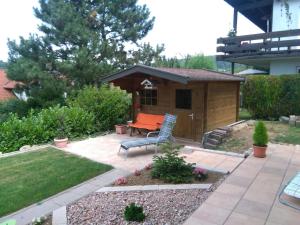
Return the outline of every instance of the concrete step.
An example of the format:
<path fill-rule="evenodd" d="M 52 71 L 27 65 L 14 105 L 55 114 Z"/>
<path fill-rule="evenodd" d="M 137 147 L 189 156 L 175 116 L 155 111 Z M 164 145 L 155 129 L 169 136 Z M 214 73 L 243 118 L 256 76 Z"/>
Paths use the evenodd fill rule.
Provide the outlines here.
<path fill-rule="evenodd" d="M 215 145 L 219 145 L 222 141 L 217 139 L 211 138 L 210 137 L 208 138 L 206 143 L 214 144 Z"/>
<path fill-rule="evenodd" d="M 205 143 L 204 146 L 204 148 L 209 149 L 214 149 L 218 146 L 217 145 L 209 143 Z"/>
<path fill-rule="evenodd" d="M 225 136 L 225 135 L 218 133 L 213 132 L 209 134 L 208 138 L 211 138 L 216 139 L 222 141 Z"/>

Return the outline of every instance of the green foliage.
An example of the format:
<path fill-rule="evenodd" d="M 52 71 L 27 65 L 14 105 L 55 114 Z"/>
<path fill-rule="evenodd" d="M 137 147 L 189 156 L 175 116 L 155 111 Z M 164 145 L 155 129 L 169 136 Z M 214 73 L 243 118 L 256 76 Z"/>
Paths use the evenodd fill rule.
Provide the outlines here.
<path fill-rule="evenodd" d="M 200 69 L 205 69 L 214 70 L 216 69 L 216 65 L 215 58 L 211 56 L 206 56 L 202 54 L 199 54 L 195 55 L 188 55 L 184 57 L 186 58 L 181 59 L 175 58 L 177 57 L 169 58 L 163 57 L 157 60 L 154 66 L 161 67 L 181 68 Z"/>
<path fill-rule="evenodd" d="M 0 61 L 0 69 L 5 69 L 7 65 L 7 62 L 5 62 L 1 60 Z"/>
<path fill-rule="evenodd" d="M 182 146 L 174 146 L 173 147 L 171 143 L 167 143 L 162 145 L 162 150 L 164 154 L 161 156 L 155 155 L 153 161 L 153 167 L 151 173 L 151 177 L 161 179 L 167 182 L 176 183 L 188 183 L 192 182 L 194 176 L 193 173 L 193 168 L 194 164 L 186 163 L 183 158 L 178 156 L 179 154 L 179 150 Z"/>
<path fill-rule="evenodd" d="M 145 215 L 143 211 L 143 207 L 142 206 L 138 206 L 134 203 L 132 203 L 128 206 L 126 206 L 124 213 L 124 217 L 126 221 L 132 221 L 141 222 L 145 219 Z"/>
<path fill-rule="evenodd" d="M 244 107 L 247 108 L 250 113 L 254 118 L 269 119 L 276 119 L 280 116 L 285 115 L 287 116 L 295 114 L 300 114 L 300 106 L 299 102 L 300 96 L 300 75 L 267 76 L 256 76 L 248 76 L 246 82 L 243 87 L 243 93 Z"/>
<path fill-rule="evenodd" d="M 60 130 L 61 126 L 60 118 L 64 118 L 65 126 L 65 131 L 69 138 L 79 137 L 85 134 L 91 134 L 94 130 L 94 115 L 85 111 L 81 108 L 75 107 L 70 108 L 66 107 L 60 107 L 56 106 L 56 107 L 45 109 L 35 115 L 32 110 L 27 117 L 19 118 L 15 115 L 11 115 L 7 120 L 0 125 L 0 150 L 3 152 L 9 152 L 14 151 L 25 145 L 33 145 L 47 142 L 60 135 Z"/>
<path fill-rule="evenodd" d="M 22 117 L 27 115 L 30 109 L 30 108 L 26 102 L 22 100 L 16 99 L 12 99 L 2 102 L 0 102 L 0 123 L 5 121 L 9 116 L 12 113 L 16 114 L 17 116 Z"/>
<path fill-rule="evenodd" d="M 68 104 L 73 107 L 79 107 L 95 115 L 95 126 L 98 131 L 104 131 L 112 129 L 114 125 L 119 124 L 124 122 L 128 119 L 130 110 L 131 100 L 130 95 L 116 87 L 111 87 L 103 84 L 100 88 L 89 86 L 84 87 L 82 90 L 77 93 L 76 97 L 68 100 Z"/>
<path fill-rule="evenodd" d="M 253 136 L 253 141 L 254 145 L 263 147 L 267 145 L 268 141 L 268 138 L 267 129 L 263 121 L 258 121 L 255 126 L 255 128 Z"/>

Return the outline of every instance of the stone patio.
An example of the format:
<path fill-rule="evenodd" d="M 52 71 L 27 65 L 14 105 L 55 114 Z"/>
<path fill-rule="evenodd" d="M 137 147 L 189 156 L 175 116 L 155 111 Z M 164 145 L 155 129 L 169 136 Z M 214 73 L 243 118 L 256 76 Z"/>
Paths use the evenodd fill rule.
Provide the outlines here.
<path fill-rule="evenodd" d="M 278 194 L 283 186 L 300 170 L 300 146 L 271 144 L 270 143 L 267 158 L 261 159 L 255 158 L 251 156 L 244 161 L 224 182 L 192 215 L 185 223 L 185 225 L 219 225 L 223 224 L 228 225 L 258 225 L 262 224 L 269 225 L 295 225 L 300 224 L 300 212 L 294 209 L 281 204 L 278 200 Z M 296 202 L 300 205 L 300 201 Z"/>
<path fill-rule="evenodd" d="M 117 168 L 133 172 L 134 170 L 143 168 L 147 164 L 151 163 L 155 152 L 155 146 L 149 146 L 147 151 L 145 147 L 139 148 L 133 148 L 129 150 L 127 159 L 123 149 L 120 154 L 118 154 L 120 143 L 123 140 L 136 138 L 140 138 L 140 136 L 131 137 L 128 135 L 119 135 L 114 133 L 106 135 L 74 142 L 70 143 L 64 150 L 98 162 L 109 164 Z M 229 171 L 230 172 L 234 170 L 244 159 L 240 157 L 232 156 L 201 151 L 201 148 L 195 147 L 194 143 L 190 143 L 194 145 L 182 150 L 182 156 L 184 156 L 186 161 L 198 164 L 206 168 L 213 169 L 225 172 Z"/>

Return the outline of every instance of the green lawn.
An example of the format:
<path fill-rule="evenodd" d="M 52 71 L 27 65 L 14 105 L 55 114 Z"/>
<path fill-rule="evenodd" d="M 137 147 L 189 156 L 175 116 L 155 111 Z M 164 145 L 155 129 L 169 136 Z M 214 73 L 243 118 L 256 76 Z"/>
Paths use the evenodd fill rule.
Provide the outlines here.
<path fill-rule="evenodd" d="M 47 148 L 40 150 L 0 159 L 0 217 L 18 210 L 22 208 L 38 202 L 44 199 L 82 182 L 112 169 L 111 166 L 98 163 L 52 148 Z"/>
<path fill-rule="evenodd" d="M 287 131 L 287 132 L 280 134 L 274 138 L 275 143 L 276 142 L 279 142 L 293 144 L 300 144 L 300 128 L 293 127 L 289 127 Z"/>
<path fill-rule="evenodd" d="M 251 115 L 248 111 L 247 109 L 240 108 L 239 117 L 240 120 L 248 120 L 252 119 Z"/>

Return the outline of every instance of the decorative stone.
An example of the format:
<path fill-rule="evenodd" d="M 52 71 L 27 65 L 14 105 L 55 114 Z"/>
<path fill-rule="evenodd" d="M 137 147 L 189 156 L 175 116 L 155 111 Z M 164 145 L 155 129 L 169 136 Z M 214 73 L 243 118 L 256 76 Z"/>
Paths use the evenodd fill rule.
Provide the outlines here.
<path fill-rule="evenodd" d="M 28 151 L 32 148 L 31 147 L 30 145 L 27 145 L 23 146 L 18 150 L 23 151 Z"/>
<path fill-rule="evenodd" d="M 282 115 L 279 119 L 280 122 L 285 123 L 289 123 L 289 117 L 283 116 Z"/>

